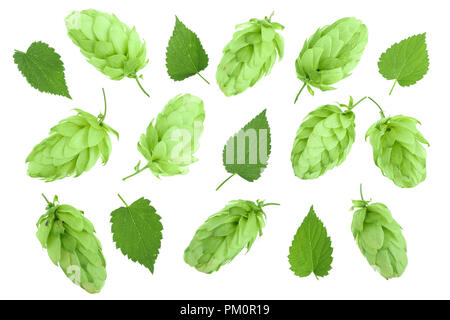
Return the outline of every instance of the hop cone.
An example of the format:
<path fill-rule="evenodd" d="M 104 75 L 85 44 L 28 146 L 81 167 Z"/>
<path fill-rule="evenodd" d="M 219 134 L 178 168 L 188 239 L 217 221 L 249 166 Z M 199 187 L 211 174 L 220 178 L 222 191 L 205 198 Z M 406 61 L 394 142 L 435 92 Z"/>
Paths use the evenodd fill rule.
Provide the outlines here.
<path fill-rule="evenodd" d="M 419 131 L 416 126 L 420 122 L 413 118 L 399 115 L 393 117 L 383 118 L 370 127 L 366 134 L 366 140 L 368 136 L 373 149 L 373 155 L 375 163 L 381 170 L 383 174 L 394 182 L 397 186 L 405 188 L 412 188 L 426 179 L 426 151 L 422 144 L 430 145 Z"/>
<path fill-rule="evenodd" d="M 368 32 L 367 28 L 361 21 L 354 18 L 343 18 L 328 26 L 318 29 L 305 43 L 295 63 L 297 76 L 312 93 L 310 86 L 316 87 L 323 91 L 336 89 L 330 86 L 349 76 L 351 71 L 356 67 L 362 55 L 368 40 Z"/>
<path fill-rule="evenodd" d="M 131 29 L 114 15 L 91 9 L 89 10 L 75 11 L 65 18 L 65 22 L 69 36 L 75 45 L 80 46 L 81 53 L 87 58 L 88 62 L 94 66 L 101 72 L 113 80 L 119 80 L 125 77 L 133 78 L 137 78 L 137 72 L 145 67 L 149 61 L 146 58 L 146 44 L 140 40 L 139 36 L 134 27 Z"/>
<path fill-rule="evenodd" d="M 51 129 L 49 136 L 33 148 L 32 152 L 28 156 L 26 160 L 28 164 L 28 175 L 31 177 L 38 177 L 48 182 L 74 175 L 77 177 L 83 173 L 91 169 L 101 157 L 103 164 L 107 164 L 111 151 L 111 141 L 108 134 L 113 133 L 118 137 L 117 132 L 103 122 L 104 115 L 100 115 L 99 118 L 79 109 L 75 109 L 79 114 L 65 119 Z"/>
<path fill-rule="evenodd" d="M 42 216 L 37 224 L 38 230 L 36 235 L 41 243 L 42 247 L 47 249 L 49 257 L 55 265 L 59 265 L 68 278 L 74 283 L 90 293 L 98 293 L 102 288 L 106 279 L 106 265 L 102 250 L 101 244 L 94 234 L 95 232 L 93 225 L 88 219 L 84 217 L 84 213 L 69 205 L 61 205 L 53 203 L 48 203 L 47 213 Z"/>
<path fill-rule="evenodd" d="M 406 268 L 408 262 L 406 242 L 402 234 L 402 229 L 398 223 L 394 220 L 389 209 L 384 204 L 378 203 L 369 204 L 369 201 L 359 200 L 361 201 L 353 201 L 354 206 L 351 209 L 357 209 L 354 213 L 351 229 L 354 237 L 362 253 L 366 258 L 371 266 L 373 266 L 384 278 L 388 279 L 401 276 Z"/>
<path fill-rule="evenodd" d="M 187 166 L 198 160 L 192 155 L 199 149 L 199 140 L 203 130 L 203 123 L 205 116 L 203 101 L 199 98 L 189 94 L 177 96 L 168 102 L 162 112 L 157 115 L 156 122 L 152 121 L 147 128 L 146 133 L 142 135 L 138 144 L 138 149 L 148 162 L 145 167 L 140 168 L 140 163 L 135 167 L 136 172 L 123 180 L 127 179 L 149 168 L 156 177 L 165 176 L 171 176 L 179 174 L 185 174 L 189 171 Z"/>
<path fill-rule="evenodd" d="M 266 216 L 262 209 L 264 206 L 271 205 L 258 201 L 257 204 L 250 201 L 239 200 L 232 201 L 223 209 L 217 213 L 209 217 L 205 223 L 198 229 L 184 254 L 184 259 L 186 263 L 194 267 L 199 271 L 209 274 L 220 269 L 224 265 L 230 262 L 245 248 L 250 249 L 258 235 L 262 236 L 262 230 L 265 225 L 265 220 Z"/>
<path fill-rule="evenodd" d="M 277 22 L 271 22 L 271 17 L 263 20 L 253 19 L 246 23 L 236 26 L 239 30 L 235 32 L 232 39 L 226 46 L 223 51 L 223 57 L 217 69 L 216 78 L 218 84 L 223 93 L 227 96 L 232 96 L 241 93 L 254 85 L 264 76 L 268 75 L 276 61 L 278 55 L 281 60 L 284 53 L 284 41 L 281 35 L 277 31 L 285 28 Z"/>
<path fill-rule="evenodd" d="M 351 97 L 349 105 L 325 105 L 320 107 L 308 114 L 302 123 L 297 132 L 291 155 L 291 160 L 295 175 L 302 179 L 315 179 L 326 173 L 329 170 L 341 164 L 347 157 L 355 140 L 355 116 L 352 110 L 358 103 L 354 104 Z M 342 108 L 347 108 L 343 112 Z"/>

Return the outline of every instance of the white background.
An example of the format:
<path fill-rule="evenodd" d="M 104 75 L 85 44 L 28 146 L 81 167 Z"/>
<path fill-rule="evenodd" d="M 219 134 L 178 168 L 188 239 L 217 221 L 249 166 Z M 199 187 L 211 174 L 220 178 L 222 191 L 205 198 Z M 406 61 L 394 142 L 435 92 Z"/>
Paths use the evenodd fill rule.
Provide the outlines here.
<path fill-rule="evenodd" d="M 450 213 L 448 208 L 449 158 L 448 38 L 447 1 L 305 1 L 91 1 L 56 1 L 2 2 L 0 10 L 1 47 L 1 141 L 0 298 L 70 298 L 217 299 L 416 298 L 449 298 L 449 239 Z M 432 145 L 428 150 L 428 178 L 414 189 L 399 189 L 373 164 L 370 144 L 364 141 L 365 130 L 380 117 L 376 107 L 367 101 L 356 108 L 357 137 L 351 153 L 343 164 L 317 180 L 303 181 L 294 176 L 290 161 L 290 154 L 295 133 L 305 115 L 319 105 L 338 101 L 347 104 L 349 95 L 359 98 L 369 94 L 383 106 L 387 115 L 402 114 L 415 117 L 423 123 L 420 129 Z M 103 110 L 101 87 L 106 89 L 109 106 L 106 122 L 120 132 L 120 142 L 113 141 L 113 153 L 107 166 L 98 165 L 80 177 L 49 183 L 27 177 L 25 159 L 33 146 L 41 141 L 58 121 L 73 114 L 72 108 L 81 108 L 96 115 Z M 45 210 L 42 192 L 51 198 L 56 192 L 62 201 L 83 210 L 96 227 L 107 262 L 108 278 L 101 294 L 90 295 L 71 283 L 59 269 L 53 265 L 35 237 L 36 221 Z M 158 180 L 148 171 L 126 182 L 121 181 L 142 158 L 136 148 L 137 140 L 148 124 L 174 95 L 188 92 L 204 99 L 206 112 L 205 130 L 197 156 L 201 160 L 190 167 L 190 174 Z M 146 99 L 133 80 L 111 81 L 88 64 L 66 35 L 64 19 L 71 11 L 91 8 L 113 13 L 130 26 L 135 25 L 140 36 L 146 40 L 150 62 L 142 72 L 145 78 L 143 84 L 151 94 L 151 99 Z M 282 207 L 267 207 L 267 228 L 247 255 L 242 254 L 215 274 L 205 276 L 183 262 L 183 252 L 197 229 L 209 215 L 216 212 L 232 199 L 262 199 L 281 203 Z M 305 39 L 318 28 L 346 16 L 354 16 L 364 21 L 369 30 L 369 42 L 361 61 L 352 76 L 337 84 L 338 90 L 309 96 L 306 89 L 297 105 L 293 106 L 293 100 L 301 85 L 295 74 L 294 62 Z M 274 20 L 285 25 L 286 56 L 269 75 L 243 94 L 227 99 L 215 84 L 215 72 L 221 57 L 221 50 L 231 38 L 236 24 L 268 15 L 275 9 Z M 359 199 L 359 185 L 364 184 L 365 196 L 388 205 L 397 221 L 403 226 L 408 245 L 409 264 L 402 278 L 386 281 L 372 269 L 359 251 L 350 231 L 352 214 L 349 210 L 352 199 Z M 160 215 L 164 226 L 162 246 L 153 275 L 145 268 L 128 260 L 113 244 L 109 220 L 110 212 L 122 205 L 118 192 L 130 203 L 143 196 L 151 200 Z M 222 165 L 221 154 L 226 140 L 264 108 L 269 109 L 267 113 L 272 130 L 272 153 L 269 166 L 259 181 L 250 184 L 236 176 L 217 193 L 215 187 L 228 176 Z M 327 228 L 334 248 L 332 269 L 329 276 L 317 281 L 314 277 L 298 278 L 290 271 L 287 256 L 293 236 L 312 204 Z M 61 55 L 66 67 L 66 78 L 73 100 L 41 93 L 30 87 L 13 62 L 14 49 L 25 50 L 34 40 L 48 42 Z M 410 88 L 396 87 L 392 97 L 387 96 L 393 83 L 379 76 L 377 64 L 380 54 L 395 42 L 426 31 L 431 69 L 422 81 Z M 199 36 L 210 58 L 209 66 L 202 74 L 211 81 L 210 87 L 197 76 L 175 84 L 168 76 L 165 67 L 165 50 L 175 22 L 175 14 Z"/>

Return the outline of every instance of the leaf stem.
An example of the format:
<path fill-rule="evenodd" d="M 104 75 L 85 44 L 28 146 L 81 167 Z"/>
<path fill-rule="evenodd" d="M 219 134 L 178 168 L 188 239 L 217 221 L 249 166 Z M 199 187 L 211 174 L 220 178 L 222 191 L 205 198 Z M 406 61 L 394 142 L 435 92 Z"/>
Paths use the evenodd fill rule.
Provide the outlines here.
<path fill-rule="evenodd" d="M 148 169 L 148 165 L 144 167 L 135 171 L 134 173 L 122 179 L 122 181 L 125 181 L 132 177 L 133 177 L 140 173 L 146 169 Z"/>
<path fill-rule="evenodd" d="M 397 79 L 394 83 L 394 84 L 389 93 L 389 95 L 391 95 L 395 87 L 398 82 L 398 81 Z"/>
<path fill-rule="evenodd" d="M 234 174 L 233 174 L 230 176 L 217 187 L 216 190 L 217 191 L 227 182 L 233 177 L 236 175 Z"/>
<path fill-rule="evenodd" d="M 294 103 L 295 105 L 300 95 L 306 86 L 306 84 L 307 86 L 306 81 L 298 93 L 295 99 Z"/>
<path fill-rule="evenodd" d="M 376 104 L 380 111 L 380 114 L 382 118 L 385 118 L 385 115 L 383 110 L 380 106 L 375 100 L 370 97 L 367 98 L 369 99 L 375 104 Z"/>
<path fill-rule="evenodd" d="M 210 84 L 210 82 L 206 79 L 198 72 L 197 75 L 203 79 L 209 86 Z"/>
<path fill-rule="evenodd" d="M 124 200 L 120 194 L 118 194 L 118 196 L 125 205 L 127 208 L 128 206 L 128 205 L 125 200 Z"/>
<path fill-rule="evenodd" d="M 137 76 L 135 76 L 135 79 L 140 88 L 146 96 L 150 98 L 150 96 L 145 90 L 141 84 L 139 80 L 139 77 Z"/>

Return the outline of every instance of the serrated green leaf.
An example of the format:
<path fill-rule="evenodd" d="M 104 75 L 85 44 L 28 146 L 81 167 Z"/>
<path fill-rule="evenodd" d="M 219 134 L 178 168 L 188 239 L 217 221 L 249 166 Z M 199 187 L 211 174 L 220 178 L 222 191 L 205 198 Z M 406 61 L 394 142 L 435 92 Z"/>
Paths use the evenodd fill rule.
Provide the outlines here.
<path fill-rule="evenodd" d="M 426 35 L 424 32 L 423 34 L 415 35 L 395 44 L 382 54 L 378 63 L 379 71 L 382 76 L 388 80 L 396 80 L 396 83 L 402 86 L 410 86 L 416 83 L 423 78 L 428 71 L 429 65 L 429 61 L 426 42 Z"/>
<path fill-rule="evenodd" d="M 129 206 L 124 202 L 127 207 L 122 207 L 112 212 L 111 217 L 113 240 L 116 244 L 117 248 L 125 255 L 134 262 L 137 262 L 148 268 L 153 274 L 155 262 L 158 256 L 161 245 L 162 233 L 163 226 L 160 221 L 161 217 L 156 212 L 155 208 L 150 205 L 150 201 L 144 198 L 141 198 Z"/>
<path fill-rule="evenodd" d="M 252 182 L 260 178 L 263 171 L 267 166 L 269 157 L 271 152 L 271 134 L 269 124 L 266 115 L 266 110 L 264 110 L 246 125 L 237 133 L 228 140 L 223 150 L 223 164 L 227 172 L 238 175 L 247 181 Z"/>
<path fill-rule="evenodd" d="M 313 273 L 315 274 L 316 278 L 326 276 L 331 269 L 333 247 L 331 247 L 331 241 L 322 222 L 317 216 L 314 211 L 313 206 L 312 205 L 308 214 L 297 231 L 289 251 L 290 253 L 288 258 L 291 266 L 291 270 L 299 277 L 306 277 Z"/>
<path fill-rule="evenodd" d="M 166 53 L 166 63 L 167 71 L 171 79 L 176 81 L 180 81 L 197 74 L 207 82 L 199 73 L 201 71 L 205 69 L 208 65 L 209 59 L 197 35 L 189 29 L 176 17 L 176 21 L 172 36 L 170 38 Z"/>
<path fill-rule="evenodd" d="M 31 86 L 42 92 L 63 96 L 71 99 L 65 80 L 64 69 L 63 63 L 59 54 L 47 44 L 42 42 L 35 42 L 31 44 L 26 53 L 16 50 L 13 56 L 14 60 L 22 74 Z"/>

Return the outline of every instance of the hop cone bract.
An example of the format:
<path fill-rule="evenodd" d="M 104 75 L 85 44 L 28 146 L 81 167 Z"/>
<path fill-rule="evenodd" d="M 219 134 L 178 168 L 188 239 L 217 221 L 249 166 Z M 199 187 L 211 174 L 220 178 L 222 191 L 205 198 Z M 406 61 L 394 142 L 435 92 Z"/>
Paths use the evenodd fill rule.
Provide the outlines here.
<path fill-rule="evenodd" d="M 218 84 L 223 93 L 227 96 L 232 96 L 241 93 L 254 85 L 264 76 L 269 74 L 278 57 L 282 59 L 284 52 L 284 41 L 281 35 L 277 31 L 285 28 L 278 23 L 272 22 L 270 17 L 263 20 L 253 19 L 246 23 L 236 26 L 239 30 L 235 32 L 232 39 L 223 50 L 223 57 L 217 69 L 216 78 Z"/>
<path fill-rule="evenodd" d="M 146 166 L 142 168 L 136 167 L 136 174 L 146 169 L 150 169 L 156 177 L 163 176 L 171 176 L 179 174 L 186 174 L 190 170 L 186 167 L 198 160 L 192 155 L 199 149 L 199 140 L 203 130 L 203 122 L 205 118 L 205 114 L 203 101 L 199 98 L 189 94 L 177 96 L 168 102 L 162 112 L 158 114 L 156 121 L 152 121 L 147 128 L 146 133 L 141 136 L 138 145 L 138 149 L 148 162 Z"/>
<path fill-rule="evenodd" d="M 397 186 L 405 188 L 412 188 L 426 179 L 426 151 L 422 144 L 430 145 L 417 128 L 416 125 L 421 122 L 413 118 L 401 115 L 398 115 L 393 117 L 383 118 L 371 126 L 366 134 L 366 138 L 369 137 L 373 150 L 373 155 L 375 163 L 381 170 L 383 174 L 394 182 Z"/>
<path fill-rule="evenodd" d="M 370 265 L 376 269 L 384 278 L 388 279 L 401 276 L 405 270 L 408 262 L 407 255 L 407 247 L 406 242 L 402 234 L 402 229 L 398 223 L 394 220 L 389 209 L 384 204 L 378 203 L 369 204 L 369 201 L 359 200 L 353 202 L 352 210 L 357 209 L 354 213 L 351 229 L 354 237 L 362 253 L 366 258 Z"/>
<path fill-rule="evenodd" d="M 217 213 L 209 217 L 205 223 L 197 230 L 192 240 L 184 254 L 184 259 L 186 263 L 194 267 L 199 271 L 209 274 L 220 269 L 224 265 L 230 262 L 245 248 L 250 249 L 258 235 L 262 236 L 262 230 L 265 225 L 265 220 L 266 216 L 262 209 L 266 205 L 262 202 L 255 203 L 251 201 L 237 200 L 231 202 L 223 209 Z"/>
<path fill-rule="evenodd" d="M 306 85 L 316 87 L 323 91 L 336 89 L 330 86 L 349 76 L 351 71 L 356 67 L 362 55 L 368 40 L 368 32 L 367 28 L 360 20 L 353 18 L 343 18 L 330 25 L 318 29 L 310 38 L 306 40 L 302 49 L 295 63 L 297 76 Z"/>
<path fill-rule="evenodd" d="M 31 177 L 38 177 L 48 182 L 67 177 L 73 175 L 78 176 L 92 168 L 100 157 L 104 165 L 107 163 L 112 149 L 109 133 L 113 133 L 118 137 L 117 132 L 103 122 L 103 114 L 97 118 L 91 114 L 76 108 L 78 114 L 65 119 L 51 129 L 49 136 L 33 148 L 32 152 L 28 156 L 26 160 L 28 164 L 28 175 Z"/>
<path fill-rule="evenodd" d="M 80 48 L 82 54 L 87 58 L 88 62 L 94 66 L 101 72 L 113 80 L 119 80 L 125 77 L 133 78 L 137 78 L 137 72 L 146 66 L 148 62 L 146 58 L 146 47 L 145 42 L 141 41 L 139 36 L 134 27 L 131 29 L 114 15 L 98 11 L 90 8 L 89 10 L 75 11 L 66 17 L 65 22 L 69 36 L 75 45 Z"/>
<path fill-rule="evenodd" d="M 41 217 L 37 224 L 38 230 L 36 235 L 41 243 L 42 247 L 47 249 L 49 257 L 53 263 L 61 268 L 66 275 L 74 284 L 78 285 L 89 293 L 98 293 L 102 288 L 106 279 L 106 263 L 102 251 L 102 247 L 100 242 L 95 235 L 95 231 L 91 222 L 85 217 L 83 212 L 69 205 L 61 204 L 49 203 L 46 214 Z"/>
<path fill-rule="evenodd" d="M 291 155 L 291 160 L 294 172 L 296 176 L 302 179 L 315 179 L 326 173 L 329 170 L 341 164 L 347 157 L 355 140 L 355 116 L 352 110 L 353 106 L 353 101 L 351 98 L 349 106 L 343 105 L 338 106 L 334 105 L 325 105 L 319 107 L 307 115 L 297 131 Z M 348 108 L 342 111 L 341 107 Z"/>

